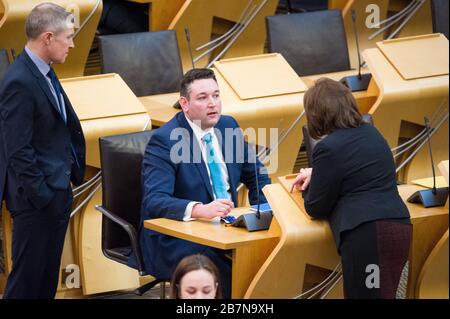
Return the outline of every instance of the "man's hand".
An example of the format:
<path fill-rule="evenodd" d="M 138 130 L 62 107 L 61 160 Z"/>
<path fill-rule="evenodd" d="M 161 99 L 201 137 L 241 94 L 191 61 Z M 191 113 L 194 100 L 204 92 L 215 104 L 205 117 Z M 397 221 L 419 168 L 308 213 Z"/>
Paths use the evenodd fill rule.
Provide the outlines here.
<path fill-rule="evenodd" d="M 211 219 L 217 216 L 224 217 L 228 215 L 234 207 L 234 203 L 232 201 L 225 199 L 219 199 L 205 205 L 203 204 L 197 204 L 193 207 L 191 215 L 192 218 L 206 218 Z"/>
<path fill-rule="evenodd" d="M 312 168 L 306 168 L 304 169 L 302 168 L 292 184 L 290 191 L 292 193 L 294 189 L 298 189 L 301 191 L 305 191 L 309 185 L 311 180 Z"/>

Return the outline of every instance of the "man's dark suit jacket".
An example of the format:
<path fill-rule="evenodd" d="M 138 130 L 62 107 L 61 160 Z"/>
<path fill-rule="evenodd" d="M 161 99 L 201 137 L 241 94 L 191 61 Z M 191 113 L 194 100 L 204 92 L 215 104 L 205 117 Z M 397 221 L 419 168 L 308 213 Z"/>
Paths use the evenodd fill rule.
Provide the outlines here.
<path fill-rule="evenodd" d="M 305 208 L 309 215 L 318 218 L 328 217 L 337 246 L 339 248 L 341 232 L 353 229 L 362 223 L 382 219 L 409 218 L 409 213 L 398 192 L 396 181 L 395 165 L 392 154 L 386 141 L 373 125 L 363 124 L 357 128 L 339 129 L 327 136 L 316 145 L 313 152 L 313 171 L 310 185 L 305 195 Z"/>
<path fill-rule="evenodd" d="M 142 220 L 163 217 L 183 221 L 185 209 L 189 202 L 196 201 L 207 204 L 214 200 L 212 189 L 206 166 L 201 156 L 200 148 L 192 130 L 183 113 L 180 112 L 166 124 L 155 131 L 146 149 L 142 169 L 143 187 Z M 225 132 L 227 128 L 229 133 L 234 129 L 239 128 L 238 123 L 231 117 L 222 115 L 215 127 L 216 135 L 224 137 L 221 145 L 228 172 L 231 191 L 232 200 L 237 208 L 237 194 L 236 189 L 241 181 L 249 188 L 249 198 L 251 204 L 256 204 L 258 199 L 255 174 L 254 153 L 244 141 L 240 130 L 232 137 Z M 161 234 L 157 232 L 141 228 L 140 236 L 146 269 L 151 274 L 160 278 L 170 278 L 175 267 L 182 257 L 202 251 L 206 248 L 200 245 Z M 188 157 L 185 162 L 174 163 L 170 157 L 171 151 L 180 150 L 183 146 L 188 152 Z M 266 174 L 258 174 L 260 189 L 271 181 Z M 260 192 L 260 202 L 266 202 L 264 195 Z M 256 167 L 264 169 L 262 164 L 258 161 Z M 193 156 L 197 156 L 197 163 L 192 163 Z M 230 152 L 226 152 L 225 148 L 229 148 Z"/>
<path fill-rule="evenodd" d="M 67 190 L 70 186 L 70 180 L 76 185 L 82 184 L 85 165 L 85 141 L 80 123 L 65 93 L 62 89 L 67 115 L 67 125 L 59 114 L 58 107 L 50 89 L 47 81 L 24 50 L 9 68 L 0 86 L 0 199 L 5 197 L 7 208 L 11 211 L 19 211 L 31 209 L 40 209 L 46 206 L 54 196 L 54 190 Z M 77 156 L 76 162 L 72 156 L 71 143 Z"/>

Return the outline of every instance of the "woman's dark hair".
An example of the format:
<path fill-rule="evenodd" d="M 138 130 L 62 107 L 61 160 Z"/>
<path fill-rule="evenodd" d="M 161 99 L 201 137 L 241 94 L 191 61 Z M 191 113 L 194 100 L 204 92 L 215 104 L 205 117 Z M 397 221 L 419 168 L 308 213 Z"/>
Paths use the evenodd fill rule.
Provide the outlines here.
<path fill-rule="evenodd" d="M 312 138 L 317 139 L 329 134 L 338 129 L 347 128 L 352 128 L 360 126 L 362 122 L 362 116 L 358 110 L 356 101 L 349 88 L 339 82 L 326 78 L 321 78 L 316 81 L 314 86 L 307 90 L 304 96 L 304 107 L 307 119 L 307 127 Z"/>
<path fill-rule="evenodd" d="M 184 258 L 180 261 L 174 272 L 172 276 L 170 287 L 170 299 L 180 299 L 179 287 L 182 279 L 189 272 L 197 270 L 204 269 L 213 275 L 214 279 L 217 284 L 216 294 L 215 299 L 222 299 L 222 290 L 220 282 L 220 277 L 218 269 L 216 265 L 207 256 L 199 254 L 195 254 Z"/>

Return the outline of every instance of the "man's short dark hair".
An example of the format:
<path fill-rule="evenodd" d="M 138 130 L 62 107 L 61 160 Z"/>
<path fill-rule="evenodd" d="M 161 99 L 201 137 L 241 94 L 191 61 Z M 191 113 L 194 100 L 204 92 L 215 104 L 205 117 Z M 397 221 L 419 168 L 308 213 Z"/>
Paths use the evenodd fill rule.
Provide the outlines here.
<path fill-rule="evenodd" d="M 192 69 L 185 74 L 181 82 L 180 87 L 180 96 L 182 96 L 189 100 L 190 91 L 190 87 L 192 83 L 196 80 L 207 79 L 212 79 L 217 82 L 217 80 L 214 73 L 211 69 L 203 68 L 195 68 L 197 69 Z"/>

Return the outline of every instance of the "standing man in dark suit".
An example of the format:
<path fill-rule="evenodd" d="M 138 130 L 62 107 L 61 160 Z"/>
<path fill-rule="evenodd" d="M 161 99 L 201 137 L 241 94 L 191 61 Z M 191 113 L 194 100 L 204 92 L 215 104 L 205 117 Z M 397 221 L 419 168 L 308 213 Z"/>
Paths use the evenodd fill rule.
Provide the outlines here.
<path fill-rule="evenodd" d="M 2 158 L 0 165 L 0 198 L 5 198 L 7 207 L 13 219 L 12 268 L 4 293 L 4 298 L 54 298 L 57 289 L 60 261 L 65 235 L 70 216 L 72 201 L 71 182 L 77 186 L 83 182 L 85 162 L 85 142 L 80 123 L 51 66 L 54 63 L 63 63 L 70 49 L 74 47 L 73 38 L 74 32 L 73 17 L 60 6 L 50 3 L 44 3 L 35 7 L 30 13 L 26 21 L 27 44 L 23 52 L 9 68 L 0 87 L 0 143 Z"/>
<path fill-rule="evenodd" d="M 221 115 L 221 102 L 219 89 L 213 71 L 208 69 L 193 69 L 186 74 L 181 82 L 180 97 L 179 101 L 183 111 L 179 113 L 163 126 L 155 131 L 146 149 L 142 167 L 143 185 L 142 220 L 163 217 L 187 222 L 193 218 L 212 218 L 226 216 L 237 203 L 237 194 L 236 189 L 240 182 L 244 183 L 249 190 L 250 203 L 266 202 L 262 191 L 258 196 L 256 182 L 261 190 L 270 180 L 264 167 L 256 158 L 254 150 L 246 143 L 236 120 L 229 116 Z M 223 287 L 223 296 L 228 299 L 231 295 L 231 264 L 224 251 L 179 239 L 142 228 L 140 234 L 146 270 L 151 274 L 159 278 L 170 278 L 176 266 L 183 257 L 199 253 L 209 256 L 219 268 Z M 256 177 L 255 164 L 260 172 Z"/>

